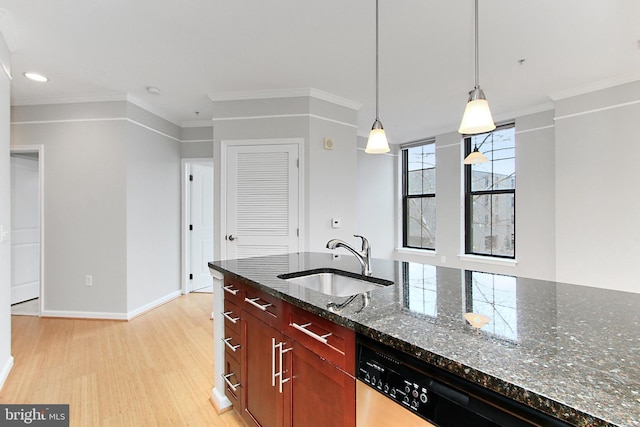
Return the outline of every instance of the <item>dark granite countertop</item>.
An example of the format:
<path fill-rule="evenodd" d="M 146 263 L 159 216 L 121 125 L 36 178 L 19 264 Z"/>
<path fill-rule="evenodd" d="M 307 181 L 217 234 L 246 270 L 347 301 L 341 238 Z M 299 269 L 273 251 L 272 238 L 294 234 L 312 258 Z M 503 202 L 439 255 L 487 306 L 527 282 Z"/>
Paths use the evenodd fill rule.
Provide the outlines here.
<path fill-rule="evenodd" d="M 346 301 L 347 297 L 333 297 L 292 284 L 276 277 L 281 274 L 314 269 L 332 268 L 360 274 L 360 266 L 353 256 L 343 253 L 338 260 L 330 254 L 310 253 L 282 255 L 210 262 L 211 268 L 225 274 L 230 274 L 275 296 L 458 375 L 499 393 L 578 426 L 640 426 L 640 294 L 623 292 L 422 264 L 372 259 L 373 276 L 393 281 L 394 285 L 371 291 L 369 304 L 363 308 L 364 298 L 356 298 L 338 314 L 327 310 L 327 303 Z M 481 313 L 492 320 L 479 330 L 475 330 L 462 318 L 465 312 Z"/>

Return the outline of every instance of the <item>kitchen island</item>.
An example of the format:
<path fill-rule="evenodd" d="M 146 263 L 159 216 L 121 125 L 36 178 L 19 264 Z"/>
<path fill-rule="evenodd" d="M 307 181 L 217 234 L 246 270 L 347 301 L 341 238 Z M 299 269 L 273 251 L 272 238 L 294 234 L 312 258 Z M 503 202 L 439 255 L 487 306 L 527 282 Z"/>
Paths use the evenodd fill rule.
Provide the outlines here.
<path fill-rule="evenodd" d="M 266 293 L 459 376 L 505 396 L 577 426 L 640 426 L 640 295 L 596 288 L 420 264 L 372 259 L 373 277 L 389 280 L 395 283 L 369 292 L 369 298 L 356 298 L 342 307 L 349 297 L 334 297 L 290 283 L 276 276 L 287 273 L 320 269 L 336 269 L 360 275 L 360 265 L 352 256 L 317 253 L 296 253 L 282 255 L 210 262 L 208 267 L 225 275 L 229 275 Z M 467 311 L 489 316 L 491 321 L 477 331 L 462 317 Z"/>

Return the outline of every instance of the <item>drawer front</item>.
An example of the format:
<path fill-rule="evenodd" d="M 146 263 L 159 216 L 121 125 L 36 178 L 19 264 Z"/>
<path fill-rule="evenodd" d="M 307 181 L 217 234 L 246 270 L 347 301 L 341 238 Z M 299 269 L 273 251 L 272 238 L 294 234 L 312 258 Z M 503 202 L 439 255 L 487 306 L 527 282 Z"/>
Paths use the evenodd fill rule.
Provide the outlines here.
<path fill-rule="evenodd" d="M 355 376 L 355 332 L 331 321 L 319 317 L 314 314 L 288 304 L 286 316 L 285 334 L 326 360 L 335 365 L 351 376 Z"/>
<path fill-rule="evenodd" d="M 246 285 L 242 309 L 276 329 L 282 331 L 283 324 L 282 307 L 285 303 L 278 298 L 272 296 Z"/>
<path fill-rule="evenodd" d="M 221 339 L 225 345 L 225 349 L 226 355 L 232 357 L 238 361 L 242 361 L 242 351 L 243 351 L 241 338 L 240 329 L 229 328 L 225 327 L 225 337 Z"/>
<path fill-rule="evenodd" d="M 238 411 L 240 409 L 240 402 L 242 386 L 242 381 L 240 367 L 240 363 L 227 351 L 225 354 L 225 371 L 224 375 L 225 387 L 225 394 L 231 401 Z"/>
<path fill-rule="evenodd" d="M 225 329 L 226 330 L 232 329 L 238 333 L 238 335 L 240 334 L 241 316 L 241 311 L 240 307 L 229 300 L 230 299 L 225 298 L 224 303 L 224 310 L 222 314 L 224 319 Z"/>

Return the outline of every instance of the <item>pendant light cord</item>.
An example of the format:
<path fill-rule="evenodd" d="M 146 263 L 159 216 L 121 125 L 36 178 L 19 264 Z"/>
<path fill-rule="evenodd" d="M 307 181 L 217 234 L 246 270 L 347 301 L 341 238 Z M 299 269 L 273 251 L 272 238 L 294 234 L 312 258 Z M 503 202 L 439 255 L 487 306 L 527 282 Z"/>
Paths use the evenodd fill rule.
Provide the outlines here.
<path fill-rule="evenodd" d="M 378 20 L 379 20 L 378 15 L 379 15 L 378 8 L 378 0 L 376 0 L 376 40 L 375 44 L 376 54 L 376 120 L 379 120 L 379 45 L 378 32 L 379 32 L 378 25 L 379 27 Z"/>
<path fill-rule="evenodd" d="M 478 15 L 478 0 L 475 0 L 475 11 L 474 9 L 475 17 L 475 88 L 479 88 L 479 52 L 478 29 L 479 24 Z"/>

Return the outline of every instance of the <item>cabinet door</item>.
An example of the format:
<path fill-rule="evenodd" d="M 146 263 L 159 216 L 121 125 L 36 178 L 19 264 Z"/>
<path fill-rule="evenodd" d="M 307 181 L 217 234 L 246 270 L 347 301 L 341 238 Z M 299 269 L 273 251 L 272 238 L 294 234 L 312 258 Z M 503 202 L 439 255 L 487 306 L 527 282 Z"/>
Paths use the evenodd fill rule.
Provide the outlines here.
<path fill-rule="evenodd" d="M 288 424 L 292 426 L 323 427 L 329 426 L 336 427 L 355 427 L 355 379 L 351 376 L 293 340 L 292 345 L 293 350 L 289 358 L 291 375 L 289 400 L 291 417 Z"/>
<path fill-rule="evenodd" d="M 244 395 L 242 416 L 249 425 L 255 425 L 263 427 L 279 427 L 283 425 L 283 396 L 280 392 L 276 382 L 274 387 L 274 371 L 278 371 L 280 367 L 275 365 L 273 342 L 282 342 L 283 335 L 262 321 L 243 311 L 243 325 L 245 329 L 245 341 L 244 346 L 245 370 L 243 374 L 244 386 Z"/>

